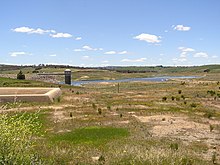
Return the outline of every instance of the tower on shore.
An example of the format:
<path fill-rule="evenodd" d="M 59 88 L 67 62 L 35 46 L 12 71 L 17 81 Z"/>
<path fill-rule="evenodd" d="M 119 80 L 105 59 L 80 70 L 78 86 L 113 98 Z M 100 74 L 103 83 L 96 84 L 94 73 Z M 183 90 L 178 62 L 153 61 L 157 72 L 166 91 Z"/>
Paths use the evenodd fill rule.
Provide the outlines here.
<path fill-rule="evenodd" d="M 65 84 L 67 84 L 71 85 L 71 70 L 70 69 L 66 69 L 64 72 L 65 78 Z"/>

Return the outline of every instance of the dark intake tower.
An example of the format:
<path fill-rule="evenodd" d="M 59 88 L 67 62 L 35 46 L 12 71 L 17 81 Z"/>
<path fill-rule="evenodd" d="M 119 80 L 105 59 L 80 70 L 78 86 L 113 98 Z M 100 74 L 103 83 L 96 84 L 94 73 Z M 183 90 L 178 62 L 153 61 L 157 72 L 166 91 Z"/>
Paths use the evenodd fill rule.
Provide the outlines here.
<path fill-rule="evenodd" d="M 71 70 L 70 69 L 66 69 L 64 72 L 65 78 L 65 84 L 67 84 L 71 85 Z"/>

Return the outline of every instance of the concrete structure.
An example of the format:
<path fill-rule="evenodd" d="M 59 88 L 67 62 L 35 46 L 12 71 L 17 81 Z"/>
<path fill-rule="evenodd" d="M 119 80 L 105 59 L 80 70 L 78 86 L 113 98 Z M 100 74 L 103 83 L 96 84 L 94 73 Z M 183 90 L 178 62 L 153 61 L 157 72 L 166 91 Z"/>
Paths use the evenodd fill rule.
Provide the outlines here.
<path fill-rule="evenodd" d="M 62 94 L 60 88 L 28 88 L 12 87 L 8 87 L 4 88 L 0 88 L 0 102 L 4 102 L 2 103 L 9 102 L 14 102 L 18 101 L 27 102 L 52 102 Z"/>
<path fill-rule="evenodd" d="M 71 70 L 70 69 L 66 69 L 64 72 L 65 78 L 65 84 L 67 84 L 71 85 Z"/>
<path fill-rule="evenodd" d="M 67 84 L 71 85 L 71 70 L 69 69 L 67 69 L 63 72 L 65 73 L 40 73 L 37 75 L 42 76 L 49 77 L 49 76 L 64 75 L 65 77 L 65 84 Z"/>

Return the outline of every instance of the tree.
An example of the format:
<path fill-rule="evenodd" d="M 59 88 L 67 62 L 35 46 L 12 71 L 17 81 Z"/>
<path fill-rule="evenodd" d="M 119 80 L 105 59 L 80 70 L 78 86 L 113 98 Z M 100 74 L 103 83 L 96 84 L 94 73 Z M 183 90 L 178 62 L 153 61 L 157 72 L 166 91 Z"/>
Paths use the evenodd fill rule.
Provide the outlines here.
<path fill-rule="evenodd" d="M 20 71 L 17 75 L 17 79 L 24 80 L 25 78 L 25 76 L 21 70 Z"/>

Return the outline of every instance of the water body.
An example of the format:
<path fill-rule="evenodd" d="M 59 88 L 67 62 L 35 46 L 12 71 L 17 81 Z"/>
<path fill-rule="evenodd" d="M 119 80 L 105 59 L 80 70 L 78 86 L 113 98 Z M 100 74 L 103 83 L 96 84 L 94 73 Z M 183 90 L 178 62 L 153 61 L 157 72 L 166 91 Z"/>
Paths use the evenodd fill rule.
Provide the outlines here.
<path fill-rule="evenodd" d="M 112 83 L 129 82 L 136 82 L 134 81 L 144 82 L 148 81 L 155 82 L 160 82 L 167 81 L 171 79 L 185 79 L 200 78 L 197 76 L 166 76 L 162 77 L 156 77 L 140 78 L 130 78 L 126 79 L 110 80 L 90 80 L 76 81 L 72 81 L 71 85 L 78 86 L 85 84 L 95 83 L 99 83 L 108 82 Z"/>

